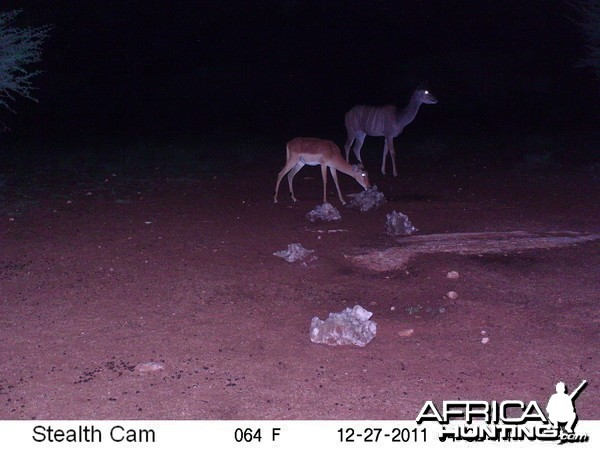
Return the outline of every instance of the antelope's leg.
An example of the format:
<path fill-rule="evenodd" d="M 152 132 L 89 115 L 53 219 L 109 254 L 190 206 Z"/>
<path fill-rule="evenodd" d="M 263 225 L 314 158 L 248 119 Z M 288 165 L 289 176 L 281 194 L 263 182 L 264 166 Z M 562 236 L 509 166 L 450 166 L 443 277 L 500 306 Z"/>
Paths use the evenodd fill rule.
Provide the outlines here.
<path fill-rule="evenodd" d="M 355 139 L 355 135 L 349 130 L 348 131 L 348 136 L 345 145 L 345 149 L 346 161 L 349 162 L 349 158 L 350 150 Z"/>
<path fill-rule="evenodd" d="M 362 160 L 360 155 L 361 153 L 361 149 L 363 145 L 366 134 L 361 132 L 356 134 L 354 146 L 353 150 L 356 157 L 361 164 Z"/>
<path fill-rule="evenodd" d="M 339 198 L 343 206 L 346 204 L 342 195 L 339 185 L 337 175 L 337 170 L 333 167 L 330 166 L 329 169 L 331 173 L 333 179 L 336 186 Z"/>
<path fill-rule="evenodd" d="M 297 200 L 294 195 L 293 188 L 293 179 L 297 173 L 301 170 L 304 165 L 302 162 L 298 162 L 291 170 L 287 175 L 289 188 L 292 200 L 296 203 Z"/>
<path fill-rule="evenodd" d="M 323 184 L 323 203 L 327 203 L 327 196 L 326 192 L 327 182 L 327 167 L 325 164 L 321 164 L 321 168 Z"/>
<path fill-rule="evenodd" d="M 394 178 L 398 176 L 396 167 L 394 142 L 393 141 L 393 136 L 389 136 L 391 137 L 386 137 L 386 145 L 389 151 L 390 156 L 392 161 L 393 174 Z"/>
<path fill-rule="evenodd" d="M 283 169 L 279 172 L 276 184 L 274 198 L 274 203 L 278 202 L 277 196 L 278 198 L 278 192 L 280 183 L 283 177 L 287 173 L 295 166 L 298 161 L 296 160 L 298 159 L 289 159 L 286 163 Z M 293 193 L 292 196 L 293 198 Z"/>
<path fill-rule="evenodd" d="M 383 155 L 382 160 L 381 172 L 384 176 L 385 174 L 385 170 L 386 160 L 388 153 L 388 149 L 387 140 L 384 141 Z"/>

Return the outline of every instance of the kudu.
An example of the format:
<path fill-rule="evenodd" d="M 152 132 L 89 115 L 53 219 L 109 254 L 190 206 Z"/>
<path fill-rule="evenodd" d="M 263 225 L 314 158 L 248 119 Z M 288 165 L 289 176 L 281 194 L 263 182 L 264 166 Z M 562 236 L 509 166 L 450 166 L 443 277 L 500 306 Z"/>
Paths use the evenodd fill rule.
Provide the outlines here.
<path fill-rule="evenodd" d="M 398 109 L 395 105 L 375 106 L 356 105 L 345 114 L 345 124 L 348 136 L 345 145 L 346 161 L 349 161 L 350 149 L 354 141 L 353 151 L 358 161 L 362 163 L 360 152 L 366 136 L 385 136 L 381 172 L 385 175 L 386 158 L 389 152 L 392 161 L 393 175 L 397 176 L 393 139 L 402 133 L 403 129 L 415 119 L 421 104 L 436 104 L 437 100 L 422 84 L 414 92 L 408 105 L 403 109 Z"/>

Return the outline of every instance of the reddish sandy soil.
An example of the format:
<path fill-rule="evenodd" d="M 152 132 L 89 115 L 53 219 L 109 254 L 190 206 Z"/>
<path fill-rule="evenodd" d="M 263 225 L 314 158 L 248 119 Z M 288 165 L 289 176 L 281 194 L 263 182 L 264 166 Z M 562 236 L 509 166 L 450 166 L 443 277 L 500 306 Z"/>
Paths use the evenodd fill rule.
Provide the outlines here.
<path fill-rule="evenodd" d="M 206 174 L 180 179 L 161 176 L 138 178 L 108 173 L 98 182 L 77 179 L 50 181 L 19 216 L 9 212 L 14 192 L 5 193 L 6 208 L 0 216 L 0 419 L 414 419 L 426 400 L 536 400 L 545 406 L 559 380 L 572 389 L 584 378 L 590 382 L 575 402 L 580 419 L 600 419 L 600 361 L 599 346 L 600 241 L 559 248 L 484 255 L 429 254 L 414 258 L 405 270 L 379 273 L 353 266 L 344 254 L 396 245 L 384 232 L 385 214 L 395 209 L 408 215 L 420 234 L 519 230 L 600 232 L 599 175 L 581 170 L 553 170 L 540 173 L 470 166 L 455 170 L 401 165 L 399 179 L 370 174 L 389 200 L 380 210 L 366 213 L 342 208 L 330 182 L 329 199 L 344 215 L 340 222 L 310 224 L 304 215 L 320 202 L 321 186 L 318 168 L 305 168 L 296 179 L 297 204 L 291 204 L 284 181 L 279 205 L 271 201 L 279 160 L 268 167 L 239 167 L 229 174 Z M 357 303 L 372 311 L 378 336 L 365 347 L 311 344 L 308 332 L 312 316 L 323 317 Z M 318 259 L 307 264 L 286 262 L 272 255 L 295 241 L 314 251 Z M 142 373 L 135 366 L 152 361 L 164 363 L 164 370 Z M 354 181 L 343 175 L 339 178 L 346 194 L 360 190 Z M 444 297 L 452 289 L 460 295 L 455 301 Z M 460 272 L 457 280 L 447 279 L 448 271 Z M 334 233 L 318 233 L 330 229 L 348 230 Z"/>

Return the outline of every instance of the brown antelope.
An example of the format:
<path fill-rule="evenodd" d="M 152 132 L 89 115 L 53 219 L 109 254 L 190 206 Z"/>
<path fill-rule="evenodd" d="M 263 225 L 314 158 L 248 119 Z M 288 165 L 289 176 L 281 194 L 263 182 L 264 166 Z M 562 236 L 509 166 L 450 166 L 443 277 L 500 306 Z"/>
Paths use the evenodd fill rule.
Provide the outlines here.
<path fill-rule="evenodd" d="M 326 193 L 327 179 L 327 168 L 329 168 L 337 189 L 338 195 L 342 204 L 346 203 L 342 195 L 338 182 L 337 171 L 347 174 L 356 180 L 366 191 L 370 186 L 367 173 L 359 167 L 350 165 L 343 157 L 338 146 L 332 141 L 315 138 L 295 138 L 287 143 L 286 149 L 287 153 L 286 163 L 283 169 L 279 172 L 275 189 L 274 203 L 278 202 L 278 191 L 281 180 L 287 173 L 289 188 L 292 200 L 296 202 L 293 190 L 293 178 L 300 171 L 304 165 L 320 165 L 323 182 L 323 202 L 327 203 Z"/>
<path fill-rule="evenodd" d="M 437 104 L 437 99 L 421 85 L 414 92 L 408 105 L 403 109 L 398 109 L 395 105 L 375 106 L 356 105 L 345 114 L 345 124 L 348 136 L 345 145 L 346 160 L 349 161 L 350 148 L 355 141 L 353 151 L 358 161 L 362 163 L 360 154 L 365 136 L 385 136 L 381 171 L 385 176 L 385 168 L 386 158 L 389 151 L 392 161 L 393 175 L 397 177 L 393 139 L 402 133 L 403 129 L 414 120 L 421 104 Z"/>

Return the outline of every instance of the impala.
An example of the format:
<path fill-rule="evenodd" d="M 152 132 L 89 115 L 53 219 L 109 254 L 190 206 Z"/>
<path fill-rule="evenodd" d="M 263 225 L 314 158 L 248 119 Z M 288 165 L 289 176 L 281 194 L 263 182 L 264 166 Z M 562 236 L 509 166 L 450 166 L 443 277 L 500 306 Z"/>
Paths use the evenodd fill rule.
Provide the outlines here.
<path fill-rule="evenodd" d="M 360 154 L 363 143 L 366 136 L 385 136 L 381 173 L 385 175 L 386 158 L 389 152 L 392 161 L 393 175 L 397 177 L 393 139 L 402 133 L 403 129 L 415 119 L 421 104 L 437 104 L 437 99 L 421 85 L 414 92 L 408 105 L 403 109 L 398 109 L 395 105 L 373 106 L 357 105 L 348 111 L 345 116 L 345 124 L 348 136 L 345 145 L 346 160 L 349 161 L 350 148 L 355 141 L 353 150 L 358 161 L 362 163 Z"/>
<path fill-rule="evenodd" d="M 293 190 L 293 178 L 300 171 L 304 165 L 308 165 L 313 166 L 320 165 L 323 182 L 323 202 L 327 203 L 326 193 L 327 179 L 327 168 L 329 168 L 337 189 L 338 195 L 342 204 L 346 203 L 342 195 L 338 182 L 337 171 L 344 173 L 355 179 L 366 191 L 370 186 L 367 173 L 359 167 L 350 165 L 343 157 L 338 146 L 332 141 L 315 138 L 295 138 L 287 143 L 286 150 L 287 154 L 286 163 L 283 169 L 279 172 L 275 189 L 274 203 L 277 203 L 278 191 L 281 180 L 287 173 L 289 188 L 292 200 L 296 202 Z"/>

